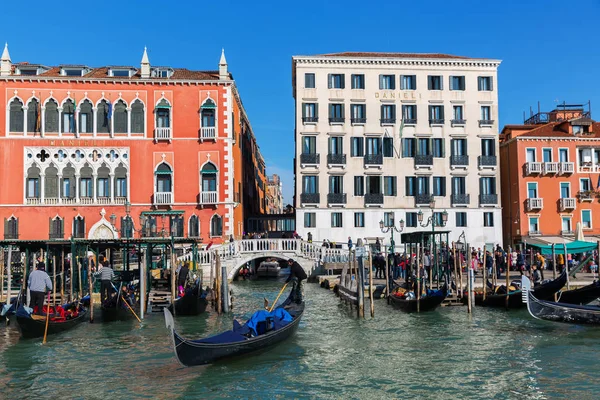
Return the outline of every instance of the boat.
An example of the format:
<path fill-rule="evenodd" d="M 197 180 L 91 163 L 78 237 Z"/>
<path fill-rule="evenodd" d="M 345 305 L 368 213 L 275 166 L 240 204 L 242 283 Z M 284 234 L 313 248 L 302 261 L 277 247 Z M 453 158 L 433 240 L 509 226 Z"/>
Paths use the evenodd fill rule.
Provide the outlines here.
<path fill-rule="evenodd" d="M 208 291 L 202 290 L 200 281 L 197 280 L 193 288 L 186 289 L 186 290 L 183 296 L 176 299 L 175 302 L 168 306 L 168 310 L 172 313 L 175 307 L 175 316 L 185 315 L 183 316 L 197 315 L 205 312 L 208 304 L 207 297 Z"/>
<path fill-rule="evenodd" d="M 409 313 L 412 312 L 424 312 L 433 310 L 439 306 L 447 296 L 448 288 L 446 282 L 440 290 L 431 290 L 429 289 L 425 292 L 428 294 L 418 300 L 415 298 L 409 298 L 405 296 L 399 296 L 395 294 L 389 295 L 390 303 L 393 307 Z"/>
<path fill-rule="evenodd" d="M 523 292 L 522 299 L 527 306 L 529 312 L 534 318 L 548 321 L 575 324 L 596 325 L 600 325 L 600 307 L 585 305 L 577 305 L 550 301 L 538 299 L 535 295 L 535 291 L 530 290 L 531 286 L 531 282 L 527 277 L 523 276 L 522 281 Z"/>
<path fill-rule="evenodd" d="M 588 304 L 597 299 L 600 298 L 600 281 L 596 281 L 591 284 L 577 289 L 565 291 L 560 292 L 558 298 L 558 302 L 562 303 L 573 304 L 578 304 L 583 305 Z"/>
<path fill-rule="evenodd" d="M 135 298 L 135 291 L 132 285 L 123 286 L 122 283 L 118 292 L 122 295 L 118 296 L 114 292 L 110 298 L 104 301 L 101 305 L 101 314 L 103 322 L 126 321 L 136 319 L 136 316 L 139 312 L 139 305 Z M 129 301 L 126 305 L 125 301 Z M 132 313 L 132 309 L 136 314 Z"/>
<path fill-rule="evenodd" d="M 43 337 L 46 327 L 46 316 L 38 315 L 34 315 L 27 311 L 22 305 L 17 311 L 16 318 L 22 337 L 27 338 L 32 338 Z M 72 329 L 86 320 L 87 308 L 80 304 L 72 303 L 62 306 L 62 309 L 68 311 L 77 308 L 77 313 L 75 317 L 71 318 L 49 319 L 48 324 L 47 335 L 55 334 Z"/>
<path fill-rule="evenodd" d="M 272 313 L 262 310 L 257 312 L 243 325 L 234 320 L 234 325 L 233 329 L 207 338 L 194 340 L 184 338 L 177 333 L 174 328 L 174 320 L 170 311 L 166 307 L 164 311 L 166 325 L 173 344 L 176 357 L 183 366 L 193 366 L 209 364 L 221 359 L 242 355 L 266 348 L 276 344 L 290 337 L 297 329 L 305 308 L 304 302 L 298 304 L 292 301 L 291 294 L 287 300 L 277 307 Z M 265 319 L 257 323 L 255 316 L 262 315 Z M 285 321 L 288 317 L 292 321 Z"/>
<path fill-rule="evenodd" d="M 278 277 L 281 270 L 280 264 L 276 261 L 265 261 L 261 262 L 257 270 L 256 275 L 259 277 Z"/>
<path fill-rule="evenodd" d="M 544 283 L 534 286 L 533 289 L 537 298 L 541 300 L 553 300 L 555 294 L 563 288 L 567 281 L 567 272 L 563 271 L 560 276 L 553 280 L 548 281 Z"/>
<path fill-rule="evenodd" d="M 522 293 L 520 289 L 515 288 L 515 290 L 511 290 L 508 295 L 509 298 L 508 307 L 506 305 L 506 290 L 502 290 L 503 294 L 497 294 L 493 292 L 487 293 L 484 300 L 483 292 L 474 292 L 475 301 L 475 305 L 486 307 L 506 307 L 509 309 L 514 309 L 521 308 L 525 306 L 522 302 L 521 297 Z M 467 304 L 468 300 L 468 291 L 465 290 L 461 299 L 463 304 Z M 504 289 L 504 286 L 500 287 Z"/>

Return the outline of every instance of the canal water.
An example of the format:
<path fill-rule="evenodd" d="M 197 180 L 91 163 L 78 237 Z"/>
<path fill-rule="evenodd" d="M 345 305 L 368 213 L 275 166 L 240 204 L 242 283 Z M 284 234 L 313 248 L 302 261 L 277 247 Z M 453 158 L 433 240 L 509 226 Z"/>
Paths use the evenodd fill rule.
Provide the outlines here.
<path fill-rule="evenodd" d="M 141 326 L 137 323 L 85 324 L 70 332 L 51 337 L 43 347 L 40 340 L 21 340 L 16 327 L 0 327 L 0 399 L 52 398 L 56 399 L 137 398 L 181 399 L 185 398 L 256 399 L 283 398 L 357 399 L 452 398 L 503 399 L 544 398 L 596 399 L 600 390 L 598 355 L 600 351 L 600 329 L 542 322 L 530 318 L 526 310 L 515 312 L 477 308 L 471 317 L 464 307 L 450 307 L 423 314 L 405 314 L 388 307 L 383 299 L 375 304 L 376 317 L 360 320 L 330 292 L 312 284 L 306 284 L 307 305 L 304 318 L 296 335 L 282 344 L 253 356 L 201 367 L 182 368 L 174 357 L 161 313 L 150 315 Z M 263 297 L 274 299 L 282 283 L 275 281 L 233 283 L 234 314 L 241 319 L 263 306 Z M 183 335 L 200 337 L 231 328 L 231 317 L 208 313 L 198 317 L 176 318 L 176 327 Z"/>

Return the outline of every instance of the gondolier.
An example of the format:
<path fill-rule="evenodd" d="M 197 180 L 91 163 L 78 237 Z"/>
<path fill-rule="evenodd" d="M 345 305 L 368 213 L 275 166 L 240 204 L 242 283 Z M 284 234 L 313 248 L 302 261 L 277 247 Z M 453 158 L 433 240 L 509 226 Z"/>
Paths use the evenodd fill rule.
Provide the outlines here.
<path fill-rule="evenodd" d="M 288 263 L 290 267 L 290 274 L 286 282 L 286 283 L 291 281 L 293 285 L 292 292 L 294 296 L 293 299 L 296 303 L 300 304 L 303 299 L 303 281 L 307 279 L 307 275 L 303 268 L 294 259 L 289 259 Z"/>
<path fill-rule="evenodd" d="M 28 286 L 30 290 L 31 302 L 30 306 L 34 309 L 37 305 L 37 314 L 42 314 L 45 293 L 53 289 L 52 281 L 49 276 L 45 271 L 45 263 L 41 261 L 36 265 L 36 270 L 31 273 L 28 280 Z"/>
<path fill-rule="evenodd" d="M 110 297 L 112 290 L 112 281 L 114 278 L 114 271 L 106 261 L 104 257 L 100 257 L 99 262 L 100 268 L 96 275 L 100 277 L 101 283 L 101 305 Z"/>

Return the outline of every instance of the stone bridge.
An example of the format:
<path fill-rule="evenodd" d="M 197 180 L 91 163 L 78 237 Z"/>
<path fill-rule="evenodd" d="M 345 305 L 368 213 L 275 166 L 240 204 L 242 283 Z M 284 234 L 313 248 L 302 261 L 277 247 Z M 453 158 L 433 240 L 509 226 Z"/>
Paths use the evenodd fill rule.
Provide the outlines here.
<path fill-rule="evenodd" d="M 207 281 L 210 276 L 210 272 L 218 255 L 222 267 L 226 265 L 228 279 L 232 280 L 240 268 L 248 262 L 256 259 L 270 257 L 282 259 L 294 259 L 303 267 L 309 276 L 323 272 L 323 262 L 348 262 L 348 250 L 324 248 L 315 244 L 309 243 L 300 239 L 244 239 L 212 247 L 207 250 L 198 250 L 197 257 L 198 268 L 202 268 L 203 278 Z M 179 261 L 193 261 L 193 253 L 188 253 L 178 258 Z"/>

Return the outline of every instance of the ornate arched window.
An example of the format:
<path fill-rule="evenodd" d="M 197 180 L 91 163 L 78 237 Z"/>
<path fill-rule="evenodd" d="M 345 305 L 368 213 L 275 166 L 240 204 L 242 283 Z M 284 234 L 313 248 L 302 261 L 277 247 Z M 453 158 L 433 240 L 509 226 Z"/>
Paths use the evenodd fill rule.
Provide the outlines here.
<path fill-rule="evenodd" d="M 40 170 L 37 166 L 33 166 L 28 169 L 27 173 L 26 192 L 26 198 L 40 198 Z"/>
<path fill-rule="evenodd" d="M 144 104 L 139 100 L 135 100 L 131 106 L 131 133 L 145 133 L 145 128 L 144 130 L 145 125 Z"/>
<path fill-rule="evenodd" d="M 56 101 L 51 99 L 45 104 L 44 132 L 57 133 L 59 128 L 59 118 L 58 105 Z"/>
<path fill-rule="evenodd" d="M 76 127 L 75 114 L 75 106 L 72 100 L 69 99 L 64 102 L 63 106 L 62 115 L 62 120 L 63 126 L 62 132 L 67 133 L 76 133 L 77 129 Z"/>
<path fill-rule="evenodd" d="M 107 100 L 103 100 L 98 104 L 97 113 L 97 133 L 110 133 L 109 108 L 109 104 Z"/>
<path fill-rule="evenodd" d="M 24 128 L 23 123 L 24 125 L 24 116 L 23 103 L 18 98 L 14 98 L 10 104 L 10 115 L 9 132 L 18 132 L 23 133 Z"/>
<path fill-rule="evenodd" d="M 64 237 L 64 232 L 63 219 L 59 216 L 57 215 L 56 217 L 52 218 L 49 219 L 50 224 L 49 231 L 49 235 L 50 239 L 63 239 Z"/>
<path fill-rule="evenodd" d="M 222 236 L 223 232 L 222 231 L 222 220 L 221 216 L 217 215 L 214 215 L 211 219 L 211 225 L 210 223 L 211 232 L 210 236 L 213 237 L 218 237 Z"/>
<path fill-rule="evenodd" d="M 199 237 L 200 230 L 199 227 L 199 220 L 198 216 L 194 215 L 193 214 L 190 218 L 189 222 L 188 235 L 190 237 Z"/>
<path fill-rule="evenodd" d="M 41 132 L 41 113 L 40 104 L 38 100 L 33 98 L 28 102 L 27 119 L 27 132 L 33 133 L 37 132 Z"/>
<path fill-rule="evenodd" d="M 79 215 L 73 219 L 73 238 L 85 238 L 85 218 Z"/>
<path fill-rule="evenodd" d="M 11 216 L 11 217 L 7 219 L 5 217 L 4 222 L 4 238 L 7 239 L 11 239 L 15 240 L 18 239 L 18 218 Z"/>
<path fill-rule="evenodd" d="M 165 163 L 161 163 L 156 170 L 156 192 L 172 192 L 172 171 L 170 167 Z"/>
<path fill-rule="evenodd" d="M 113 114 L 114 122 L 114 133 L 127 133 L 127 106 L 123 100 L 119 100 L 115 105 Z"/>
<path fill-rule="evenodd" d="M 80 105 L 78 120 L 79 118 L 79 133 L 93 133 L 93 107 L 92 103 L 88 100 L 84 100 Z"/>
<path fill-rule="evenodd" d="M 156 126 L 159 128 L 166 128 L 170 127 L 170 110 L 171 106 L 167 100 L 163 98 L 156 106 Z"/>

